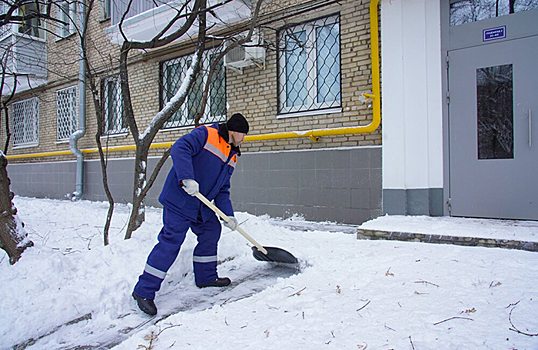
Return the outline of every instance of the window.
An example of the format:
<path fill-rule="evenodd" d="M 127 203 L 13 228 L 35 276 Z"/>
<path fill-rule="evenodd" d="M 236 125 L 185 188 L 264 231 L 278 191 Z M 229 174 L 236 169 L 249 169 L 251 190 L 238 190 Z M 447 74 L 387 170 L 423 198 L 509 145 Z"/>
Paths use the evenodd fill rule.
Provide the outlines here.
<path fill-rule="evenodd" d="M 477 93 L 477 127 L 478 159 L 514 159 L 514 128 L 513 123 L 514 119 L 513 110 L 513 67 L 511 63 L 504 65 L 480 68 L 476 70 Z"/>
<path fill-rule="evenodd" d="M 58 24 L 58 35 L 62 38 L 67 37 L 75 33 L 77 29 L 75 23 L 79 22 L 77 19 L 78 13 L 77 9 L 78 3 L 74 0 L 69 0 L 65 1 L 60 1 L 58 4 L 59 7 L 58 12 L 58 19 L 63 22 Z"/>
<path fill-rule="evenodd" d="M 127 126 L 123 117 L 123 104 L 122 100 L 119 74 L 102 80 L 102 87 L 104 106 L 105 129 L 104 132 L 109 135 L 127 132 Z"/>
<path fill-rule="evenodd" d="M 201 64 L 201 69 L 189 93 L 185 102 L 165 125 L 166 128 L 170 128 L 194 125 L 194 119 L 196 115 L 201 108 L 204 90 L 210 68 L 218 53 L 215 49 L 204 52 Z M 202 124 L 220 122 L 226 120 L 226 100 L 225 69 L 221 59 L 217 65 L 210 82 L 206 108 L 200 122 Z M 168 103 L 176 93 L 185 77 L 192 60 L 192 56 L 183 56 L 163 63 L 162 71 L 163 77 L 163 104 Z"/>
<path fill-rule="evenodd" d="M 305 111 L 309 111 L 337 107 L 341 107 L 340 60 L 340 47 L 339 16 L 335 15 L 280 30 L 278 34 L 279 45 L 278 60 L 278 81 L 279 113 L 282 114 Z"/>
<path fill-rule="evenodd" d="M 38 141 L 38 120 L 39 114 L 38 109 L 39 105 L 37 97 L 27 99 L 22 101 L 13 103 L 13 145 L 15 146 L 37 145 Z"/>
<path fill-rule="evenodd" d="M 36 15 L 40 13 L 42 9 L 42 5 L 36 1 L 34 2 L 29 2 L 19 7 L 18 10 L 20 16 L 24 16 L 26 19 L 19 24 L 18 32 L 40 38 L 44 38 L 44 20 L 40 18 L 36 17 L 32 17 L 32 15 Z"/>
<path fill-rule="evenodd" d="M 68 140 L 72 133 L 73 133 L 77 130 L 78 112 L 78 98 L 77 87 L 73 86 L 65 89 L 59 90 L 56 93 L 57 115 L 57 140 Z"/>
<path fill-rule="evenodd" d="M 4 36 L 5 35 L 10 34 L 12 29 L 11 28 L 11 24 L 7 23 L 1 26 L 0 27 L 0 38 Z M 1 14 L 5 15 L 8 11 L 10 6 L 7 4 L 3 2 L 0 2 L 0 14 Z"/>
<path fill-rule="evenodd" d="M 102 19 L 105 20 L 110 19 L 111 17 L 111 0 L 103 0 L 101 1 L 102 7 Z"/>
<path fill-rule="evenodd" d="M 455 0 L 457 1 L 452 0 L 450 4 L 450 25 L 454 26 L 481 20 L 503 16 L 515 13 L 534 9 L 538 9 L 538 0 Z"/>

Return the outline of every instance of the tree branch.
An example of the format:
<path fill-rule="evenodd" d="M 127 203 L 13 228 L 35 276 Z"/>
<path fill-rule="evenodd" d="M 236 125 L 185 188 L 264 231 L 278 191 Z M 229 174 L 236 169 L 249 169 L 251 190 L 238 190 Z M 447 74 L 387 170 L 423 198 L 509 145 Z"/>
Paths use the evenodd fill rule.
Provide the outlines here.
<path fill-rule="evenodd" d="M 520 331 L 513 323 L 511 319 L 512 312 L 513 312 L 517 304 L 516 302 L 516 305 L 513 306 L 509 314 L 509 321 L 511 326 L 512 327 L 508 329 L 517 333 L 532 337 L 537 336 L 538 336 L 538 333 L 532 333 Z"/>
<path fill-rule="evenodd" d="M 201 104 L 201 109 L 195 117 L 195 126 L 199 126 L 199 121 L 203 116 L 205 112 L 209 92 L 209 88 L 211 84 L 212 77 L 215 71 L 218 64 L 223 58 L 225 55 L 235 48 L 250 41 L 253 33 L 254 29 L 257 25 L 259 14 L 263 0 L 258 0 L 256 4 L 255 9 L 253 13 L 251 22 L 249 28 L 248 33 L 245 37 L 234 42 L 226 47 L 224 51 L 220 53 L 212 63 L 209 71 L 207 80 L 205 86 Z"/>
<path fill-rule="evenodd" d="M 140 195 L 143 199 L 144 198 L 149 190 L 152 186 L 156 179 L 162 167 L 165 163 L 169 156 L 172 148 L 168 148 L 163 154 L 152 173 L 152 174 L 146 185 L 142 190 L 142 191 Z"/>
<path fill-rule="evenodd" d="M 466 317 L 454 316 L 456 317 L 452 317 L 435 323 L 432 325 L 436 325 L 449 321 L 449 320 L 458 319 L 463 319 L 467 320 L 474 321 L 474 319 Z"/>

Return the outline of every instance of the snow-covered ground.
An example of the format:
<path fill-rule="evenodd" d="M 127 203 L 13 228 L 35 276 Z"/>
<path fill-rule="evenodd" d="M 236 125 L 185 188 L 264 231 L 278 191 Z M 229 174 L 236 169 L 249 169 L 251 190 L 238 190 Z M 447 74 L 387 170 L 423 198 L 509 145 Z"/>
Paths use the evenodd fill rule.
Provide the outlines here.
<path fill-rule="evenodd" d="M 219 275 L 232 277 L 234 284 L 222 290 L 195 288 L 192 273 L 192 251 L 195 244 L 194 235 L 190 234 L 156 298 L 159 314 L 153 319 L 139 312 L 130 294 L 161 226 L 161 210 L 148 208 L 146 221 L 130 240 L 123 240 L 128 213 L 128 206 L 117 206 L 111 231 L 111 245 L 104 247 L 101 233 L 107 211 L 107 203 L 81 201 L 75 202 L 15 197 L 15 203 L 35 246 L 27 250 L 17 264 L 10 266 L 5 252 L 0 255 L 0 349 L 10 349 L 16 345 L 30 349 L 110 348 L 137 349 L 140 345 L 153 349 L 409 349 L 538 349 L 538 319 L 538 252 L 389 241 L 357 241 L 353 228 L 327 223 L 306 223 L 299 218 L 281 221 L 237 212 L 243 228 L 263 245 L 280 247 L 291 252 L 302 261 L 298 270 L 256 261 L 241 234 L 224 229 L 219 248 Z M 536 240 L 538 224 L 530 222 L 524 223 L 487 220 L 459 220 L 386 216 L 365 224 L 364 228 L 433 233 L 437 230 L 453 235 L 491 235 L 492 230 L 502 238 Z"/>

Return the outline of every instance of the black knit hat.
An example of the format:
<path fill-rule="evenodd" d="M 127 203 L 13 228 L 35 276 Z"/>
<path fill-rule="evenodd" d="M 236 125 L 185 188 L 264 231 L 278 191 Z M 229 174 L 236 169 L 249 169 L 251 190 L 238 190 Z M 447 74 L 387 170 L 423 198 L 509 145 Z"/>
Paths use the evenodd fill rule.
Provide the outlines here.
<path fill-rule="evenodd" d="M 248 122 L 243 115 L 239 113 L 234 113 L 226 123 L 228 130 L 233 131 L 240 132 L 246 134 L 247 134 L 249 130 L 249 126 Z"/>

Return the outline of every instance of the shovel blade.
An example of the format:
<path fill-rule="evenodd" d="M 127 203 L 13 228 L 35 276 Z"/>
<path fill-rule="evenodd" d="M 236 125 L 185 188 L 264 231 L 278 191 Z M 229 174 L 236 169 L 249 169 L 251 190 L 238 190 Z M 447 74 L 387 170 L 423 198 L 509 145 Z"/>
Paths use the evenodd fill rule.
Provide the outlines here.
<path fill-rule="evenodd" d="M 297 258 L 287 251 L 280 248 L 272 247 L 262 247 L 267 250 L 267 254 L 265 254 L 256 247 L 252 247 L 253 255 L 256 260 L 268 262 L 273 262 L 289 264 L 297 264 L 298 262 Z"/>

